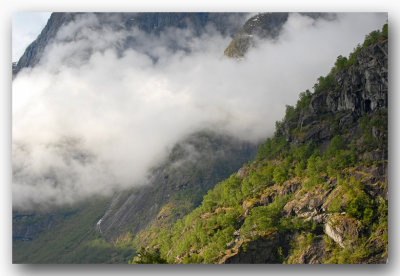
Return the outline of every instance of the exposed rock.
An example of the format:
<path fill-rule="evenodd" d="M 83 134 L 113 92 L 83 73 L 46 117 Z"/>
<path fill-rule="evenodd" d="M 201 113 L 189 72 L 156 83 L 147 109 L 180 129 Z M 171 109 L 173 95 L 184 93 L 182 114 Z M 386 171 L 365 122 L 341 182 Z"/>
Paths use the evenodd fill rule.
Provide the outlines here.
<path fill-rule="evenodd" d="M 225 50 L 224 54 L 229 57 L 238 58 L 243 58 L 247 52 L 249 48 L 255 46 L 258 39 L 276 39 L 279 35 L 290 14 L 286 12 L 274 12 L 270 13 L 260 13 L 248 19 L 235 35 L 234 38 Z M 328 20 L 335 18 L 335 14 L 323 13 L 299 13 L 302 15 L 315 19 L 323 17 Z"/>
<path fill-rule="evenodd" d="M 362 49 L 357 57 L 357 66 L 339 72 L 335 76 L 340 92 L 333 95 L 337 100 L 337 105 L 333 104 L 326 104 L 330 111 L 334 112 L 342 110 L 350 110 L 360 114 L 363 112 L 369 113 L 383 108 L 387 108 L 388 104 L 387 100 L 388 90 L 388 70 L 387 57 L 388 43 L 387 42 L 379 42 Z"/>
<path fill-rule="evenodd" d="M 342 207 L 346 201 L 346 198 L 343 197 L 343 187 L 341 186 L 337 186 L 329 195 L 324 201 L 321 207 L 321 209 L 323 212 L 327 212 L 329 208 L 329 207 L 334 199 L 341 198 L 342 202 L 341 203 Z"/>
<path fill-rule="evenodd" d="M 194 35 L 199 35 L 205 31 L 207 26 L 211 25 L 224 35 L 233 36 L 242 25 L 245 20 L 246 13 L 212 13 L 198 12 L 194 13 L 186 12 L 177 13 L 171 12 L 156 12 L 150 13 L 146 12 L 138 13 L 66 13 L 54 12 L 50 17 L 45 27 L 35 41 L 30 44 L 18 62 L 13 68 L 13 77 L 15 77 L 21 69 L 34 67 L 40 62 L 47 46 L 55 39 L 58 32 L 61 28 L 83 16 L 91 15 L 96 17 L 99 21 L 99 25 L 109 27 L 113 30 L 118 30 L 122 28 L 126 30 L 132 30 L 132 28 L 137 28 L 141 31 L 157 35 L 169 28 L 173 27 L 182 29 L 190 27 Z M 125 48 L 134 48 L 137 50 L 138 41 L 131 37 L 119 43 Z M 178 46 L 176 40 L 170 45 L 172 49 Z M 178 47 L 182 50 L 189 50 Z"/>
<path fill-rule="evenodd" d="M 56 36 L 60 28 L 70 22 L 75 18 L 78 13 L 52 13 L 46 25 L 40 34 L 35 41 L 30 44 L 26 49 L 24 53 L 15 66 L 13 66 L 13 77 L 23 68 L 29 68 L 33 67 L 38 64 L 43 54 L 45 49 L 49 44 Z"/>
<path fill-rule="evenodd" d="M 357 221 L 355 218 L 351 218 L 344 216 L 335 216 L 331 217 L 325 225 L 325 233 L 343 248 L 344 248 L 346 243 L 350 243 L 355 240 L 358 236 Z"/>
<path fill-rule="evenodd" d="M 291 262 L 291 263 L 302 264 L 319 264 L 323 263 L 323 259 L 325 252 L 325 247 L 324 240 L 322 236 L 318 236 L 320 237 L 316 237 L 308 247 L 304 249 L 299 257 Z"/>
<path fill-rule="evenodd" d="M 328 216 L 328 215 L 324 213 L 322 214 L 316 215 L 312 217 L 313 221 L 318 224 L 322 224 L 326 223 Z"/>
<path fill-rule="evenodd" d="M 287 251 L 289 246 L 290 236 L 286 235 L 279 235 L 276 231 L 266 237 L 258 239 L 254 241 L 250 241 L 241 243 L 237 251 L 226 258 L 223 258 L 220 263 L 231 264 L 242 264 L 281 263 L 282 261 L 281 257 L 279 250 L 282 250 L 283 252 Z"/>
<path fill-rule="evenodd" d="M 248 166 L 243 166 L 245 167 L 242 167 L 238 170 L 237 175 L 238 178 L 242 180 L 243 179 L 248 176 L 250 169 Z"/>
<path fill-rule="evenodd" d="M 264 206 L 268 205 L 274 201 L 277 195 L 278 196 L 286 196 L 290 194 L 290 193 L 294 193 L 301 185 L 300 178 L 296 177 L 289 180 L 283 183 L 282 186 L 276 185 L 272 186 L 267 189 L 262 193 L 261 193 L 259 201 L 255 202 L 253 206 Z"/>
<path fill-rule="evenodd" d="M 274 38 L 278 36 L 283 25 L 287 21 L 288 13 L 263 13 L 255 16 L 246 21 L 246 22 L 238 32 L 232 41 L 228 46 L 224 52 L 226 56 L 232 57 L 239 58 L 243 57 L 250 47 L 254 45 L 255 41 L 253 37 L 254 36 L 261 38 Z"/>
<path fill-rule="evenodd" d="M 357 64 L 344 69 L 333 74 L 334 85 L 328 90 L 312 94 L 308 107 L 295 117 L 283 122 L 283 127 L 279 130 L 281 134 L 284 134 L 288 142 L 293 141 L 297 144 L 311 141 L 320 144 L 329 141 L 335 134 L 334 129 L 331 129 L 329 120 L 337 120 L 338 128 L 341 129 L 349 128 L 350 139 L 360 134 L 359 126 L 353 125 L 364 114 L 370 114 L 380 110 L 388 108 L 388 72 L 387 55 L 388 41 L 379 41 L 372 45 L 362 48 L 357 57 Z M 382 141 L 385 133 L 376 128 L 372 128 L 372 136 Z M 292 132 L 294 125 L 302 128 L 302 134 L 294 136 Z M 372 160 L 383 160 L 381 156 L 369 154 L 372 156 L 366 156 Z"/>
<path fill-rule="evenodd" d="M 284 214 L 289 215 L 294 215 L 307 218 L 311 218 L 315 216 L 321 212 L 321 208 L 328 196 L 332 190 L 330 189 L 326 191 L 320 184 L 310 191 L 300 190 L 295 194 L 294 199 L 290 201 L 284 206 L 283 210 Z"/>
<path fill-rule="evenodd" d="M 373 161 L 377 161 L 386 159 L 386 152 L 384 151 L 378 150 L 374 150 L 376 151 L 366 152 L 363 155 L 363 159 L 365 159 Z"/>

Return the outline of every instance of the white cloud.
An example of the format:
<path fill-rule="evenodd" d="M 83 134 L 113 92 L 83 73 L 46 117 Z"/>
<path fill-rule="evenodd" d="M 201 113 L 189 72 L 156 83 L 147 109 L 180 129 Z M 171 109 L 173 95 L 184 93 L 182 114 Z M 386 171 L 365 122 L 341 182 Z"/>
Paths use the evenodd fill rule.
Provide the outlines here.
<path fill-rule="evenodd" d="M 221 36 L 211 28 L 209 33 L 197 38 L 192 36 L 189 30 L 168 30 L 159 37 L 147 35 L 138 31 L 115 30 L 99 25 L 95 17 L 86 17 L 67 26 L 59 33 L 58 40 L 47 49 L 46 56 L 38 67 L 21 71 L 13 83 L 13 205 L 18 208 L 31 208 L 38 205 L 71 203 L 96 194 L 109 194 L 116 189 L 122 189 L 145 183 L 148 169 L 165 155 L 169 147 L 190 133 L 203 128 L 210 128 L 248 141 L 259 142 L 274 132 L 274 123 L 282 118 L 286 104 L 295 104 L 299 92 L 312 87 L 318 77 L 327 73 L 338 55 L 348 54 L 356 44 L 362 41 L 365 34 L 382 26 L 386 20 L 386 14 L 341 14 L 338 21 L 314 21 L 294 13 L 289 19 L 278 42 L 265 41 L 249 52 L 246 59 L 239 61 L 227 58 L 222 55 L 231 39 Z M 135 49 L 121 51 L 121 45 L 130 35 L 140 42 Z M 191 49 L 190 53 L 180 50 L 175 52 L 165 46 L 173 42 Z"/>

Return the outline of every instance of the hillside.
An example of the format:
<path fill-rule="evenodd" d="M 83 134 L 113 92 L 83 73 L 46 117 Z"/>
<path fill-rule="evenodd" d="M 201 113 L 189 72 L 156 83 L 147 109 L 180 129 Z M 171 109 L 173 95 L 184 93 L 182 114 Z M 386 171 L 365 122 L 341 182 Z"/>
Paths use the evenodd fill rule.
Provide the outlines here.
<path fill-rule="evenodd" d="M 339 56 L 329 75 L 319 78 L 313 89 L 301 93 L 296 106 L 287 106 L 286 114 L 282 121 L 276 123 L 275 135 L 260 146 L 256 158 L 210 190 L 199 207 L 169 228 L 154 224 L 141 234 L 135 243 L 141 246 L 133 263 L 385 263 L 388 255 L 388 175 L 387 171 L 388 155 L 388 31 L 386 24 L 381 31 L 375 31 L 367 35 L 363 45 L 358 45 L 348 58 Z"/>
<path fill-rule="evenodd" d="M 172 148 L 166 160 L 152 170 L 150 182 L 146 185 L 123 191 L 118 192 L 110 198 L 97 197 L 73 206 L 59 207 L 43 212 L 35 211 L 31 212 L 14 210 L 13 215 L 13 262 L 18 263 L 126 263 L 128 259 L 133 257 L 135 247 L 130 244 L 121 241 L 133 236 L 155 221 L 159 220 L 158 213 L 162 210 L 168 209 L 168 220 L 170 225 L 187 214 L 200 204 L 203 196 L 217 183 L 228 176 L 254 157 L 256 146 L 224 135 L 220 135 L 211 131 L 202 131 L 188 136 Z"/>
<path fill-rule="evenodd" d="M 179 128 L 163 123 L 175 110 L 175 101 L 184 100 L 194 82 L 183 77 L 179 81 L 188 85 L 174 101 L 172 108 L 153 113 L 153 104 L 165 104 L 160 95 L 175 93 L 176 85 L 163 87 L 169 75 L 159 74 L 163 67 L 163 57 L 171 55 L 179 61 L 202 43 L 213 45 L 215 37 L 224 37 L 211 61 L 204 62 L 209 70 L 217 59 L 228 66 L 217 72 L 218 82 L 205 85 L 200 98 L 183 110 L 209 105 L 212 100 L 207 93 L 219 94 L 219 85 L 232 79 L 231 68 L 246 63 L 236 61 L 263 40 L 277 41 L 291 13 L 261 13 L 245 21 L 248 15 L 244 13 L 53 13 L 46 26 L 17 63 L 12 64 L 13 78 L 25 77 L 42 69 L 56 77 L 55 86 L 46 90 L 50 99 L 48 109 L 62 109 L 72 95 L 80 95 L 74 107 L 56 120 L 61 129 L 66 118 L 78 118 L 82 108 L 89 113 L 88 120 L 101 118 L 108 103 L 118 98 L 119 90 L 127 89 L 128 97 L 116 103 L 113 115 L 119 113 L 104 131 L 88 139 L 91 146 L 87 149 L 74 140 L 62 139 L 40 145 L 57 153 L 56 161 L 68 166 L 58 174 L 59 167 L 46 152 L 34 163 L 24 155 L 17 160 L 21 166 L 13 166 L 13 182 L 22 181 L 33 189 L 20 193 L 33 196 L 48 192 L 40 185 L 51 183 L 62 196 L 45 197 L 29 206 L 29 196 L 13 209 L 13 263 L 385 263 L 388 252 L 388 172 L 388 41 L 387 26 L 368 35 L 363 45 L 358 45 L 348 58 L 339 56 L 329 75 L 319 78 L 312 90 L 301 92 L 296 106 L 286 106 L 286 116 L 276 124 L 275 134 L 262 143 L 249 132 L 239 135 L 240 139 L 225 133 L 220 124 L 206 123 L 196 126 L 191 117 L 184 113 L 175 118 L 188 122 L 188 129 L 181 133 Z M 146 167 L 147 176 L 136 183 L 130 174 L 127 185 L 118 185 L 119 177 L 98 181 L 97 174 L 114 174 L 114 170 L 107 170 L 97 164 L 104 149 L 98 148 L 97 139 L 114 130 L 115 118 L 127 120 L 132 117 L 142 118 L 137 124 L 122 124 L 123 131 L 117 134 L 129 142 L 113 149 L 111 156 L 126 155 L 139 157 L 118 159 L 116 168 L 123 167 L 132 172 L 143 163 L 143 157 L 152 156 L 156 161 Z M 114 54 L 117 62 L 99 76 L 94 69 L 89 79 L 97 84 L 93 87 L 69 89 L 70 77 L 63 83 L 58 78 L 63 72 L 58 68 L 78 69 L 76 83 L 85 85 L 84 72 L 109 64 L 109 60 L 97 67 L 83 66 L 108 50 Z M 223 121 L 229 124 L 230 112 L 224 105 L 232 99 L 244 107 L 238 118 L 248 115 L 243 97 L 233 98 L 234 90 L 240 90 L 247 97 L 253 86 L 253 78 L 241 73 L 246 83 L 245 89 L 232 87 L 215 111 L 225 111 Z M 72 185 L 74 198 L 70 201 L 56 202 L 70 196 L 65 177 L 80 176 L 80 172 L 95 182 L 89 194 L 82 185 Z M 149 140 L 161 141 L 168 132 L 181 134 L 155 154 Z M 136 77 L 147 85 L 142 90 L 147 100 L 138 105 L 132 96 L 139 82 L 129 82 Z M 88 108 L 92 101 L 82 101 L 85 92 L 102 99 L 104 91 L 111 95 L 93 109 Z M 42 165 L 42 160 L 46 168 L 34 178 L 25 177 L 25 169 Z M 201 50 L 194 60 L 186 60 L 184 70 L 194 67 L 208 53 Z M 323 13 L 301 13 L 306 19 L 323 17 L 328 22 L 334 15 Z M 141 140 L 135 137 L 148 128 L 161 129 Z M 132 50 L 140 54 L 124 63 L 121 57 Z M 46 51 L 56 44 L 62 45 L 60 59 L 56 52 Z M 148 66 L 138 71 L 134 70 L 145 55 Z M 76 133 L 88 134 L 91 130 L 89 122 Z M 202 85 L 212 76 L 199 74 L 197 78 Z M 59 101 L 53 102 L 54 90 L 63 90 Z M 13 141 L 13 153 L 26 146 Z M 265 111 L 264 103 L 272 98 L 260 97 L 258 101 Z M 152 78 L 141 78 L 147 67 Z M 141 104 L 149 108 L 149 112 L 140 113 Z M 34 132 L 53 131 L 40 126 Z M 162 124 L 145 120 L 150 115 Z M 83 169 L 93 165 L 97 170 L 87 172 Z M 122 79 L 113 75 L 114 71 L 126 76 Z M 265 116 L 255 116 L 265 125 Z M 73 184 L 87 183 L 75 178 Z M 47 67 L 54 59 L 57 66 Z M 28 84 L 36 86 L 36 77 Z M 262 131 L 262 139 L 270 131 Z M 126 128 L 138 130 L 132 134 Z M 260 92 L 266 91 L 264 82 Z M 213 112 L 202 108 L 202 113 Z M 279 81 L 290 82 L 278 76 Z M 113 36 L 121 31 L 123 36 Z M 32 150 L 38 146 L 32 142 Z"/>
<path fill-rule="evenodd" d="M 160 210 L 168 206 L 170 224 L 187 214 L 200 204 L 204 194 L 217 183 L 228 176 L 254 157 L 257 145 L 241 141 L 235 138 L 209 130 L 195 131 L 172 146 L 166 159 L 155 165 L 149 173 L 151 177 L 147 184 L 127 190 L 118 191 L 110 197 L 104 196 L 91 198 L 86 202 L 79 202 L 71 206 L 57 206 L 40 210 L 13 210 L 13 262 L 18 263 L 125 263 L 132 258 L 135 252 L 131 245 L 121 245 L 121 237 L 133 236 L 155 221 Z M 190 29 L 193 37 L 200 35 L 211 25 L 218 31 L 225 35 L 233 35 L 244 21 L 245 13 L 64 13 L 52 13 L 47 24 L 39 36 L 26 50 L 24 54 L 12 68 L 14 78 L 21 70 L 39 66 L 45 56 L 46 48 L 58 39 L 58 32 L 81 17 L 95 15 L 101 27 L 128 31 L 136 28 L 152 36 L 161 36 L 171 28 Z M 145 51 L 139 41 L 129 36 L 121 45 L 121 51 L 131 48 Z M 184 46 L 168 40 L 168 47 L 188 51 Z M 78 149 L 77 156 L 81 154 Z"/>

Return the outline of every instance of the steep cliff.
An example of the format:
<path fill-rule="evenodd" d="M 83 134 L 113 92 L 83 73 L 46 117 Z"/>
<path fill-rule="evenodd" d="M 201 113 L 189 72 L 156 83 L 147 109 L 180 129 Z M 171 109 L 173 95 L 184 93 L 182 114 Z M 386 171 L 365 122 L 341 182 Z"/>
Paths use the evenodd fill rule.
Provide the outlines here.
<path fill-rule="evenodd" d="M 388 184 L 387 161 L 388 55 L 387 25 L 380 31 L 375 31 L 368 35 L 363 45 L 359 45 L 348 58 L 339 56 L 329 75 L 319 78 L 312 94 L 309 90 L 302 92 L 296 106 L 287 106 L 286 114 L 282 122 L 277 122 L 275 135 L 260 146 L 256 159 L 219 184 L 204 197 L 202 205 L 170 228 L 153 230 L 152 239 L 142 246 L 133 262 L 139 263 L 159 261 L 173 263 L 386 263 L 388 251 Z"/>

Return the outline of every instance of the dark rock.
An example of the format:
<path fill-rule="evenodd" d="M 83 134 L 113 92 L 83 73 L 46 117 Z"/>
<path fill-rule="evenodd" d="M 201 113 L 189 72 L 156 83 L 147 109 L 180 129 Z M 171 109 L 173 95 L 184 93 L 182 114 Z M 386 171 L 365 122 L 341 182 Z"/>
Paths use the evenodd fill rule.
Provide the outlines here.
<path fill-rule="evenodd" d="M 282 263 L 282 258 L 281 253 L 283 254 L 287 253 L 290 243 L 290 235 L 280 235 L 276 232 L 265 238 L 261 238 L 254 241 L 250 241 L 246 243 L 243 243 L 239 250 L 236 254 L 225 259 L 223 263 L 228 264 L 263 264 L 267 263 L 271 264 L 276 263 Z M 283 250 L 280 254 L 279 250 Z"/>
<path fill-rule="evenodd" d="M 235 35 L 234 39 L 231 42 L 226 49 L 224 53 L 227 57 L 240 58 L 244 57 L 250 47 L 255 46 L 257 39 L 276 39 L 279 35 L 284 25 L 287 21 L 290 13 L 284 12 L 274 12 L 270 13 L 260 13 L 248 19 Z M 322 17 L 329 20 L 335 18 L 335 14 L 323 13 L 300 13 L 301 15 L 309 17 L 313 19 L 321 18 Z"/>
<path fill-rule="evenodd" d="M 361 131 L 358 124 L 354 124 L 365 114 L 371 114 L 382 109 L 388 109 L 388 80 L 387 53 L 388 41 L 380 41 L 370 46 L 362 48 L 357 58 L 357 64 L 344 69 L 334 74 L 333 77 L 335 85 L 327 90 L 312 94 L 308 108 L 302 109 L 297 118 L 291 118 L 282 122 L 282 127 L 276 135 L 284 135 L 287 141 L 297 144 L 311 141 L 320 144 L 328 143 L 335 134 L 335 127 L 342 130 L 347 129 L 350 135 L 349 140 L 360 135 Z M 376 128 L 372 128 L 372 136 L 382 142 L 386 134 Z M 293 136 L 292 132 L 295 127 L 300 128 L 302 135 Z M 379 160 L 379 156 L 374 155 L 369 159 L 374 160 Z"/>
<path fill-rule="evenodd" d="M 302 253 L 296 261 L 295 263 L 300 264 L 319 264 L 323 263 L 323 258 L 325 254 L 325 245 L 324 241 L 323 236 L 317 236 L 312 242 L 312 244 L 307 247 Z"/>
<path fill-rule="evenodd" d="M 34 67 L 40 62 L 47 46 L 55 39 L 58 32 L 61 28 L 83 16 L 90 15 L 96 16 L 101 26 L 108 26 L 112 29 L 117 30 L 122 28 L 126 30 L 130 30 L 135 27 L 145 32 L 156 35 L 160 35 L 164 31 L 171 27 L 183 29 L 190 28 L 195 36 L 197 36 L 206 31 L 207 26 L 212 26 L 223 35 L 233 36 L 243 23 L 247 13 L 211 13 L 199 12 L 195 13 L 187 12 L 176 13 L 166 12 L 160 12 L 150 13 L 146 12 L 140 13 L 65 13 L 54 12 L 50 17 L 46 25 L 36 40 L 29 45 L 18 62 L 13 68 L 13 77 L 15 77 L 21 69 Z M 124 49 L 137 47 L 141 42 L 131 37 L 122 43 Z M 170 48 L 175 49 L 182 49 L 174 42 L 171 43 Z"/>

